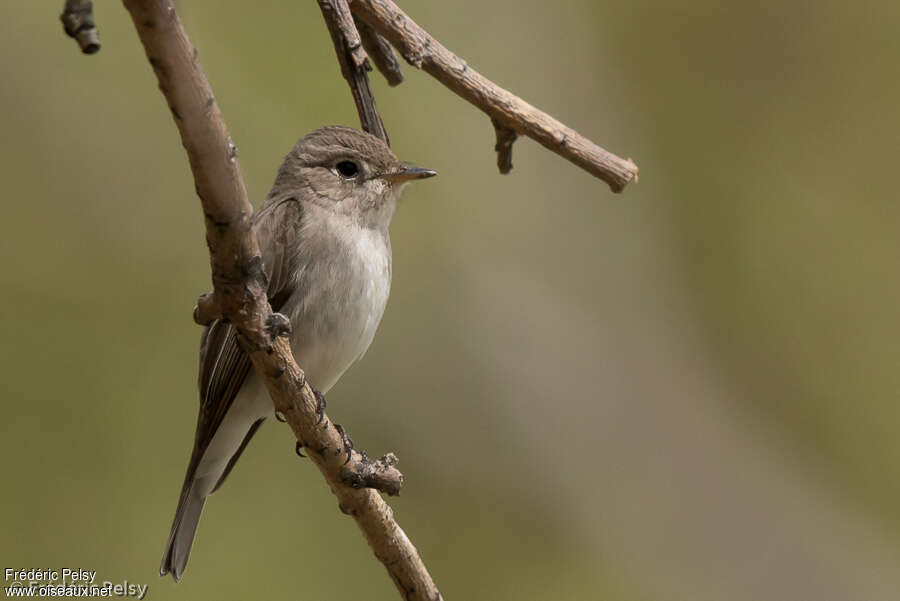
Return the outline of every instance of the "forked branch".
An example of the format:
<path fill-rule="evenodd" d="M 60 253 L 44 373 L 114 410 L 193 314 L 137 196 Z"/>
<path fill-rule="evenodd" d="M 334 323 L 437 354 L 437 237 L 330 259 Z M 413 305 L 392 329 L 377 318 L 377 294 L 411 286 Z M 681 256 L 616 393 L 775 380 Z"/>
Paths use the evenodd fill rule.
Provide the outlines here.
<path fill-rule="evenodd" d="M 410 64 L 429 73 L 451 90 L 483 111 L 492 119 L 498 132 L 498 163 L 502 171 L 512 163 L 507 160 L 511 147 L 510 137 L 504 133 L 503 144 L 500 138 L 501 129 L 527 136 L 606 182 L 614 192 L 621 192 L 627 184 L 637 179 L 638 169 L 632 159 L 623 159 L 603 149 L 572 129 L 497 85 L 467 65 L 465 61 L 447 49 L 411 19 L 390 0 L 351 0 L 350 7 L 355 16 L 364 22 L 390 42 Z"/>

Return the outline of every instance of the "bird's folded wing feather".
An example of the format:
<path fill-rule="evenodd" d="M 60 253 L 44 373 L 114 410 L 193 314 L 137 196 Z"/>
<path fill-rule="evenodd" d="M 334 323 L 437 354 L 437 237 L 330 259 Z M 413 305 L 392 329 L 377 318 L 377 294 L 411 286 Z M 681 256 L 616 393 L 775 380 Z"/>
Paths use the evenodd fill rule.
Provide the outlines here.
<path fill-rule="evenodd" d="M 236 329 L 231 324 L 218 320 L 205 329 L 201 339 L 198 378 L 200 405 L 194 448 L 187 475 L 190 479 L 251 369 L 251 361 L 238 343 Z M 302 216 L 302 208 L 297 200 L 290 198 L 269 199 L 254 216 L 254 224 L 268 280 L 267 295 L 274 311 L 278 311 L 290 295 L 293 269 L 293 249 L 297 248 Z"/>

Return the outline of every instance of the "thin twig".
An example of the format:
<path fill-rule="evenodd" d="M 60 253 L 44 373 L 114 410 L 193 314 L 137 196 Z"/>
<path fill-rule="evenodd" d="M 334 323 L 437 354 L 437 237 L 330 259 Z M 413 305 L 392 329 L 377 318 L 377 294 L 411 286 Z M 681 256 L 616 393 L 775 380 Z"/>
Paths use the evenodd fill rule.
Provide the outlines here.
<path fill-rule="evenodd" d="M 66 34 L 76 40 L 84 54 L 93 54 L 99 51 L 101 47 L 99 39 L 99 34 L 94 21 L 92 0 L 67 0 L 63 12 L 60 16 Z"/>
<path fill-rule="evenodd" d="M 382 120 L 377 110 L 367 74 L 371 69 L 367 56 L 346 0 L 317 0 L 331 36 L 341 69 L 342 74 L 350 87 L 363 129 L 381 139 L 390 146 L 389 138 Z"/>
<path fill-rule="evenodd" d="M 497 153 L 497 162 L 498 168 L 501 174 L 508 174 L 512 169 L 512 147 L 518 135 L 515 131 L 505 127 L 496 120 L 492 118 L 492 123 L 494 127 L 496 136 L 495 150 Z"/>
<path fill-rule="evenodd" d="M 351 9 L 355 15 L 374 29 L 391 43 L 410 64 L 429 73 L 454 92 L 480 109 L 505 128 L 529 137 L 608 183 L 613 192 L 619 192 L 638 175 L 638 168 L 631 159 L 623 159 L 603 149 L 570 128 L 497 85 L 468 66 L 464 60 L 452 53 L 412 20 L 390 0 L 352 0 Z"/>
<path fill-rule="evenodd" d="M 288 339 L 283 336 L 287 329 L 287 319 L 271 310 L 265 295 L 266 284 L 257 241 L 249 220 L 252 211 L 237 161 L 236 152 L 210 87 L 171 0 L 124 0 L 175 120 L 190 161 L 196 187 L 206 218 L 206 230 L 212 265 L 214 292 L 200 301 L 194 315 L 200 321 L 220 317 L 230 320 L 237 328 L 257 372 L 273 398 L 275 410 L 288 422 L 299 443 L 310 450 L 309 456 L 323 474 L 338 500 L 341 510 L 353 516 L 373 550 L 407 600 L 432 601 L 442 598 L 414 546 L 394 519 L 392 511 L 376 490 L 345 485 L 346 474 L 356 472 L 364 485 L 398 486 L 401 478 L 392 459 L 373 463 L 360 453 L 351 450 L 348 462 L 344 434 L 319 409 L 319 401 L 294 359 Z"/>
<path fill-rule="evenodd" d="M 364 464 L 364 469 L 353 469 L 347 468 L 341 471 L 342 481 L 347 485 L 353 488 L 373 488 L 389 495 L 399 495 L 402 484 L 402 476 L 396 468 L 399 461 L 394 453 L 389 453 L 376 461 L 369 461 Z"/>
<path fill-rule="evenodd" d="M 393 87 L 402 83 L 404 79 L 401 66 L 391 46 L 387 41 L 364 22 L 354 18 L 355 23 L 364 48 L 380 73 L 384 76 L 389 85 Z"/>

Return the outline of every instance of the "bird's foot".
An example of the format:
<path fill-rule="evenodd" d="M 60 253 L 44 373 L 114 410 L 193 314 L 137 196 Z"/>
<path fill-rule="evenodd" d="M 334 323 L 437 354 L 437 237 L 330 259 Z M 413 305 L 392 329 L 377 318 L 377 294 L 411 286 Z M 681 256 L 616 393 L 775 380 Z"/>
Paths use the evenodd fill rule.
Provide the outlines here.
<path fill-rule="evenodd" d="M 265 324 L 269 335 L 273 338 L 280 337 L 288 337 L 291 333 L 292 329 L 290 320 L 284 315 L 280 313 L 274 312 L 267 316 Z"/>
<path fill-rule="evenodd" d="M 324 418 L 324 414 L 326 406 L 326 401 L 325 397 L 319 390 L 312 386 L 312 390 L 316 398 L 317 404 L 316 411 L 318 418 L 316 425 L 321 424 Z"/>
<path fill-rule="evenodd" d="M 343 451 L 346 453 L 347 457 L 344 463 L 345 466 L 350 460 L 352 456 L 353 446 L 353 442 L 351 438 L 347 435 L 343 427 L 339 424 L 333 424 L 341 436 L 343 445 Z"/>

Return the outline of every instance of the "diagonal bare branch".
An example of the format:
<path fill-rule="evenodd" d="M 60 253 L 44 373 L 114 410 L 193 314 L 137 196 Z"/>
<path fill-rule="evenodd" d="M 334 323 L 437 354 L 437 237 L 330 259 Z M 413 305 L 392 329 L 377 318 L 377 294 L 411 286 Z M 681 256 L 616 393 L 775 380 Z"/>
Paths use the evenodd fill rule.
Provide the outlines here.
<path fill-rule="evenodd" d="M 199 322 L 220 317 L 230 320 L 241 334 L 243 345 L 273 399 L 276 412 L 288 422 L 300 445 L 309 449 L 309 457 L 321 471 L 338 500 L 340 510 L 354 518 L 374 552 L 406 599 L 432 601 L 442 599 L 418 552 L 395 520 L 389 506 L 374 488 L 397 493 L 402 478 L 391 455 L 373 463 L 362 454 L 347 448 L 343 430 L 328 419 L 301 369 L 294 360 L 288 340 L 283 336 L 289 325 L 285 317 L 272 312 L 265 295 L 266 285 L 258 244 L 250 223 L 251 208 L 237 160 L 236 150 L 193 47 L 170 0 L 124 0 L 179 131 L 189 159 L 206 220 L 207 241 L 210 249 L 214 291 L 200 300 L 194 316 Z"/>
<path fill-rule="evenodd" d="M 465 61 L 450 51 L 412 20 L 390 0 L 352 0 L 351 9 L 355 16 L 366 23 L 391 43 L 410 64 L 429 73 L 451 90 L 486 113 L 503 128 L 527 136 L 606 182 L 614 192 L 621 192 L 628 183 L 637 179 L 638 169 L 632 159 L 623 159 L 607 151 L 560 122 L 497 85 L 467 65 Z"/>

